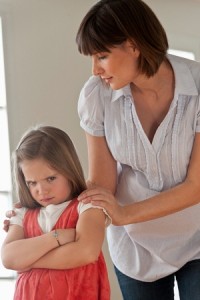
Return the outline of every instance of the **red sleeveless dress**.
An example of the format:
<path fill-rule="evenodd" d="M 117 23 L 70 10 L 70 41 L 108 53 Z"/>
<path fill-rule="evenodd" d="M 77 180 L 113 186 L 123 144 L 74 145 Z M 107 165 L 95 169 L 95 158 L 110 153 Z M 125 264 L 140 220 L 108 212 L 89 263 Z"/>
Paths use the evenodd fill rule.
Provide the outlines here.
<path fill-rule="evenodd" d="M 97 262 L 73 269 L 62 270 L 46 269 L 31 269 L 30 271 L 19 274 L 16 285 L 14 300 L 110 300 L 110 289 L 106 266 L 102 252 L 101 252 Z M 74 199 L 64 211 L 55 224 L 54 229 L 65 228 L 75 228 L 77 223 L 78 217 L 77 207 L 78 203 L 77 199 Z M 28 210 L 25 215 L 23 223 L 24 227 L 25 237 L 28 238 L 38 236 L 43 234 L 38 223 L 39 207 L 38 209 Z"/>

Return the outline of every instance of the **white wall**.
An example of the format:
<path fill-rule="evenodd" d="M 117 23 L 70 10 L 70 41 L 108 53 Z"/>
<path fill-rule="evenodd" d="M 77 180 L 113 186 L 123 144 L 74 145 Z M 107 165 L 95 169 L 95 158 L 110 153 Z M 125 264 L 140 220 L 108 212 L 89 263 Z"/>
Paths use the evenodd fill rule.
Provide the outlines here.
<path fill-rule="evenodd" d="M 75 35 L 80 21 L 85 12 L 95 1 L 87 0 L 82 1 L 78 0 L 71 1 L 71 0 L 9 0 L 0 2 L 4 3 L 3 23 L 6 65 L 6 72 L 9 124 L 11 139 L 11 150 L 15 146 L 21 134 L 28 127 L 33 124 L 42 122 L 58 126 L 69 132 L 81 154 L 83 162 L 86 168 L 85 140 L 82 131 L 79 126 L 79 122 L 77 112 L 77 100 L 81 87 L 90 74 L 90 66 L 89 59 L 85 59 L 78 53 L 75 41 Z"/>
<path fill-rule="evenodd" d="M 76 146 L 86 174 L 87 174 L 87 156 L 86 145 L 83 131 L 79 126 L 79 121 L 77 113 L 77 100 L 81 87 L 90 74 L 90 59 L 82 56 L 78 53 L 75 41 L 76 32 L 83 15 L 96 0 L 0 0 L 0 10 L 3 20 L 3 27 L 7 91 L 8 111 L 11 152 L 16 145 L 21 135 L 28 127 L 37 123 L 44 123 L 60 127 L 69 133 Z M 145 2 L 154 10 L 166 29 L 169 39 L 171 48 L 194 51 L 197 59 L 200 60 L 200 2 L 196 0 L 167 0 L 146 0 Z M 109 270 L 112 289 L 112 300 L 118 300 L 122 299 L 112 268 L 107 249 L 105 243 L 104 250 Z"/>
<path fill-rule="evenodd" d="M 145 0 L 144 2 L 148 4 L 153 10 L 156 14 L 164 27 L 167 33 L 168 38 L 170 47 L 174 49 L 187 51 L 194 52 L 196 60 L 200 61 L 200 13 L 200 0 Z"/>

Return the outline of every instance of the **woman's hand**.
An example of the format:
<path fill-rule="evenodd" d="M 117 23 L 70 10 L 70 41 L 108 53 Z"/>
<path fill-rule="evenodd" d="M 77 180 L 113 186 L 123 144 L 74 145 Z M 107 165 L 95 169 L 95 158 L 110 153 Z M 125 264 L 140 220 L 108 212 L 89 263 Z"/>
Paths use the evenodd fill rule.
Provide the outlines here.
<path fill-rule="evenodd" d="M 8 219 L 5 219 L 3 222 L 3 230 L 6 232 L 8 232 L 10 224 L 10 220 L 8 220 L 13 216 L 15 216 L 15 211 L 14 210 L 10 210 L 6 212 L 6 216 Z"/>
<path fill-rule="evenodd" d="M 98 206 L 104 208 L 112 219 L 112 224 L 120 226 L 120 225 L 124 225 L 125 216 L 125 212 L 124 207 L 120 206 L 117 201 L 113 194 L 108 190 L 101 187 L 94 186 L 90 188 L 89 188 L 83 192 L 78 196 L 78 200 L 83 202 L 84 203 L 91 203 L 95 206 Z"/>
<path fill-rule="evenodd" d="M 16 215 L 15 211 L 14 209 L 12 210 L 8 210 L 6 213 L 6 218 L 9 218 L 3 221 L 3 230 L 6 232 L 8 232 L 10 224 L 10 221 L 9 220 L 10 218 Z M 21 208 L 22 207 L 20 203 L 18 201 L 16 204 L 15 202 L 14 208 Z"/>

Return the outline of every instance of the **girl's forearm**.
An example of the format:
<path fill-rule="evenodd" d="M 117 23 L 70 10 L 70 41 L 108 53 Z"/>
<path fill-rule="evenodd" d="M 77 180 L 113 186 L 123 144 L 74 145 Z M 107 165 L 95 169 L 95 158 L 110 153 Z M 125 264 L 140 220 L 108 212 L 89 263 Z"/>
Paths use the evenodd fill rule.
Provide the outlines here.
<path fill-rule="evenodd" d="M 80 214 L 76 227 L 76 240 L 72 242 L 65 244 L 50 251 L 41 257 L 35 262 L 31 266 L 31 268 L 38 268 L 61 269 L 69 269 L 78 267 L 86 265 L 93 262 L 97 261 L 100 253 L 105 235 L 105 215 L 103 211 L 97 208 L 96 209 L 92 208 L 94 209 L 89 209 L 84 212 Z"/>
<path fill-rule="evenodd" d="M 81 214 L 80 214 L 76 229 L 76 241 L 66 244 L 58 248 L 51 251 L 39 259 L 32 267 L 35 268 L 40 268 L 63 269 L 69 269 L 79 267 L 94 262 L 98 259 L 102 246 L 105 235 L 105 216 L 102 210 L 98 209 L 89 209 Z"/>
<path fill-rule="evenodd" d="M 61 269 L 69 269 L 79 267 L 96 261 L 98 258 L 101 248 L 97 249 L 96 250 L 95 245 L 88 245 L 86 248 L 85 244 L 78 241 L 70 243 L 69 243 L 53 250 L 49 252 L 45 255 L 36 261 L 31 267 L 32 268 L 38 268 Z"/>
<path fill-rule="evenodd" d="M 3 246 L 2 255 L 2 261 L 4 266 L 9 269 L 18 270 L 29 268 L 30 266 L 31 265 L 44 255 L 53 249 L 57 248 L 59 246 L 55 237 L 54 237 L 52 232 L 51 232 L 40 236 L 32 238 L 16 240 L 6 244 Z"/>

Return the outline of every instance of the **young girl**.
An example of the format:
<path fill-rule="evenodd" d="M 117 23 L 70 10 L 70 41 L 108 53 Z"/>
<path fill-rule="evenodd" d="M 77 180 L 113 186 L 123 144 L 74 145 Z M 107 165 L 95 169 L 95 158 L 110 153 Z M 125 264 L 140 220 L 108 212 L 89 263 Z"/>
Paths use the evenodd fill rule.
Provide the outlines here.
<path fill-rule="evenodd" d="M 17 214 L 11 219 L 8 233 L 2 248 L 2 262 L 5 267 L 19 272 L 14 298 L 16 300 L 39 300 L 43 299 L 62 300 L 86 300 L 110 300 L 110 292 L 106 266 L 101 250 L 105 231 L 105 223 L 108 218 L 102 209 L 86 205 L 79 204 L 76 198 L 86 187 L 83 172 L 79 160 L 72 142 L 66 133 L 59 129 L 47 126 L 43 126 L 28 131 L 22 138 L 13 156 L 14 174 L 17 192 L 22 208 L 18 209 Z"/>

